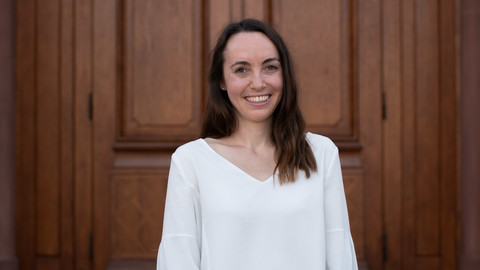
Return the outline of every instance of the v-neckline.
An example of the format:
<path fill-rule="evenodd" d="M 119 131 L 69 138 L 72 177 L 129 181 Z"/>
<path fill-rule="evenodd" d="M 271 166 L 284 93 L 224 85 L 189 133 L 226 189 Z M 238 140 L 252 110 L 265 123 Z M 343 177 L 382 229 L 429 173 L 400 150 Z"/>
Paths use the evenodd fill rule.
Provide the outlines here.
<path fill-rule="evenodd" d="M 254 177 L 236 165 L 232 162 L 216 151 L 208 144 L 205 139 L 201 138 L 199 140 L 205 145 L 207 149 L 213 153 L 214 155 L 225 163 L 233 168 L 243 174 L 249 179 L 257 183 L 264 183 L 269 182 L 273 180 L 275 174 L 273 174 L 266 179 L 264 180 L 260 180 Z"/>

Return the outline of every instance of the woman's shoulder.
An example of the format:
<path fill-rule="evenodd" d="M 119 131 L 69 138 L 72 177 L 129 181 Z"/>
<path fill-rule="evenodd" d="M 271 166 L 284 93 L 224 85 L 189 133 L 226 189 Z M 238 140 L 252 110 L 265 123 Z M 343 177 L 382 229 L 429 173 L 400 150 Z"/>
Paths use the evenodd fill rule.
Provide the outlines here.
<path fill-rule="evenodd" d="M 188 159 L 194 157 L 199 154 L 203 154 L 201 153 L 206 150 L 204 146 L 205 142 L 203 139 L 199 138 L 199 139 L 192 141 L 186 143 L 178 147 L 175 151 L 172 156 L 178 159 Z"/>
<path fill-rule="evenodd" d="M 320 135 L 308 132 L 306 135 L 307 140 L 311 147 L 317 163 L 319 172 L 327 169 L 330 165 L 333 159 L 339 155 L 338 148 L 331 139 L 325 136 Z"/>
<path fill-rule="evenodd" d="M 332 151 L 336 151 L 337 147 L 336 146 L 331 139 L 325 136 L 309 132 L 307 132 L 306 137 L 307 140 L 312 148 L 312 151 L 316 152 L 317 151 L 323 150 Z"/>

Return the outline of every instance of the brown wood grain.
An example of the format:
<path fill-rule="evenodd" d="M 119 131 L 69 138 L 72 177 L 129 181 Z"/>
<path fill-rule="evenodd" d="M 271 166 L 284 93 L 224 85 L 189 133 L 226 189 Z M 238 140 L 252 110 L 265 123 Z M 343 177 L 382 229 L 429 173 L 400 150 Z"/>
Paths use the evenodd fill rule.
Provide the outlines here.
<path fill-rule="evenodd" d="M 73 269 L 74 263 L 74 216 L 73 212 L 74 206 L 74 187 L 73 183 L 74 177 L 74 150 L 73 143 L 74 135 L 73 98 L 74 94 L 73 81 L 73 34 L 72 30 L 73 24 L 73 0 L 62 0 L 60 3 L 61 8 L 60 15 L 60 26 L 59 30 L 60 34 L 59 49 L 60 54 L 59 65 L 59 83 L 60 91 L 59 95 L 60 109 L 59 122 L 60 142 L 59 140 L 60 148 L 59 156 L 61 163 L 59 175 L 60 179 L 60 233 L 60 239 L 61 255 L 60 268 L 66 270 Z"/>
<path fill-rule="evenodd" d="M 459 80 L 457 71 L 459 62 L 458 55 L 458 49 L 456 41 L 458 34 L 458 24 L 457 1 L 441 1 L 439 7 L 439 13 L 440 19 L 439 23 L 440 77 L 440 93 L 441 97 L 440 104 L 440 168 L 440 180 L 441 236 L 441 256 L 440 268 L 444 270 L 458 268 L 459 262 L 457 257 L 459 252 L 458 242 L 458 229 L 461 224 L 459 218 L 459 191 L 460 178 L 458 147 L 459 137 L 458 135 L 459 117 L 458 113 L 459 109 L 458 84 Z"/>
<path fill-rule="evenodd" d="M 124 34 L 120 39 L 123 50 L 119 52 L 124 75 L 120 80 L 122 92 L 120 99 L 124 103 L 118 107 L 123 113 L 120 135 L 123 141 L 153 140 L 162 141 L 182 141 L 193 139 L 199 132 L 201 124 L 201 111 L 203 106 L 201 73 L 203 45 L 201 35 L 202 30 L 200 1 L 126 1 L 121 10 L 124 28 Z"/>
<path fill-rule="evenodd" d="M 34 244 L 35 237 L 34 230 L 35 222 L 34 224 L 35 211 L 34 198 L 35 166 L 36 162 L 34 152 L 36 148 L 35 135 L 36 137 L 34 110 L 36 105 L 34 97 L 35 77 L 35 50 L 34 43 L 35 31 L 34 10 L 35 6 L 33 2 L 28 0 L 21 0 L 17 2 L 17 7 L 16 60 L 16 149 L 17 153 L 16 164 L 16 243 L 19 261 L 19 269 L 34 269 L 35 264 L 34 260 L 35 248 Z"/>
<path fill-rule="evenodd" d="M 372 74 L 381 74 L 381 8 L 380 1 L 376 0 L 367 0 L 358 5 L 358 37 L 358 59 L 353 63 L 359 66 L 355 71 L 358 80 L 355 87 L 358 87 L 359 109 L 358 115 L 359 121 L 359 136 L 363 147 L 362 154 L 362 158 L 365 162 L 363 166 L 365 173 L 365 209 L 368 209 L 364 220 L 366 229 L 365 237 L 366 245 L 366 263 L 367 269 L 382 269 L 382 221 L 381 190 L 382 186 L 381 179 L 382 166 L 381 151 L 381 119 L 382 115 L 381 108 L 381 76 L 376 76 Z"/>
<path fill-rule="evenodd" d="M 259 0 L 243 0 L 244 4 L 243 13 L 243 18 L 253 18 L 265 21 L 269 22 L 268 21 L 270 20 L 269 15 L 269 1 L 265 0 L 257 1 Z"/>
<path fill-rule="evenodd" d="M 74 128 L 75 132 L 73 140 L 74 162 L 73 202 L 74 208 L 74 253 L 75 261 L 74 268 L 81 270 L 92 268 L 91 248 L 93 239 L 93 231 L 92 222 L 93 218 L 92 169 L 93 148 L 92 135 L 92 124 L 89 118 L 89 96 L 92 92 L 93 71 L 92 68 L 92 5 L 90 1 L 75 1 L 73 4 L 73 16 L 74 20 L 73 25 L 73 42 L 74 49 L 73 53 L 74 63 L 73 67 L 74 75 L 74 102 L 73 106 Z"/>
<path fill-rule="evenodd" d="M 366 261 L 366 253 L 368 248 L 365 243 L 366 231 L 365 223 L 364 221 L 366 217 L 366 211 L 364 202 L 365 190 L 365 185 L 364 170 L 361 168 L 351 168 L 345 167 L 342 171 L 343 178 L 348 210 L 352 236 L 355 246 L 355 250 L 358 261 Z"/>
<path fill-rule="evenodd" d="M 462 221 L 461 228 L 459 228 L 460 242 L 459 250 L 460 254 L 460 270 L 472 270 L 480 268 L 480 217 L 479 213 L 480 205 L 480 140 L 480 127 L 479 123 L 480 109 L 480 54 L 478 49 L 480 46 L 480 2 L 473 0 L 463 0 L 458 7 L 461 19 L 459 19 L 461 35 L 458 52 L 460 57 L 458 66 L 461 74 L 460 82 L 461 88 L 460 96 L 461 96 L 460 108 L 461 124 L 460 128 L 461 144 L 460 158 L 461 174 L 461 213 L 460 217 Z"/>
<path fill-rule="evenodd" d="M 36 99 L 35 114 L 36 121 L 35 126 L 37 130 L 36 141 L 36 191 L 35 195 L 36 217 L 36 254 L 46 256 L 58 256 L 60 252 L 60 208 L 59 175 L 60 164 L 59 155 L 59 105 L 59 53 L 59 35 L 58 31 L 59 19 L 59 9 L 58 2 L 50 1 L 38 1 L 36 12 L 36 24 L 37 30 L 35 43 L 36 47 L 36 62 L 37 68 L 35 76 L 36 90 L 34 94 Z"/>
<path fill-rule="evenodd" d="M 415 90 L 415 57 L 416 59 L 414 34 L 415 26 L 415 10 L 414 1 L 408 0 L 401 3 L 401 16 L 402 54 L 402 82 L 403 86 L 402 93 L 402 155 L 403 191 L 402 198 L 403 206 L 401 217 L 403 219 L 402 226 L 402 233 L 403 237 L 402 246 L 402 256 L 403 258 L 402 269 L 415 269 L 415 219 L 413 213 L 415 213 L 415 174 L 417 165 L 415 157 L 415 137 L 411 135 L 415 128 L 415 104 L 414 100 Z"/>
<path fill-rule="evenodd" d="M 276 28 L 285 39 L 294 60 L 295 69 L 300 91 L 299 102 L 310 130 L 335 138 L 345 136 L 354 138 L 355 136 L 353 128 L 358 124 L 354 122 L 355 109 L 358 105 L 354 95 L 352 66 L 351 61 L 355 43 L 350 34 L 358 30 L 354 28 L 352 15 L 357 12 L 350 1 L 302 1 L 274 1 L 273 23 Z"/>
<path fill-rule="evenodd" d="M 216 0 L 212 0 L 207 4 L 206 15 L 208 18 L 205 23 L 207 24 L 207 39 L 208 45 L 206 46 L 207 50 L 203 52 L 208 53 L 212 51 L 221 32 L 226 25 L 231 21 L 230 14 L 230 1 Z M 208 64 L 203 67 L 208 68 Z"/>
<path fill-rule="evenodd" d="M 62 269 L 60 263 L 60 262 L 57 258 L 53 257 L 49 257 L 47 256 L 43 257 L 41 256 L 37 256 L 37 257 L 35 260 L 35 270 L 60 270 Z"/>
<path fill-rule="evenodd" d="M 439 96 L 438 21 L 438 6 L 435 1 L 416 1 L 415 17 L 416 23 L 416 45 L 415 70 L 416 74 L 415 97 L 415 112 L 416 116 L 414 136 L 416 136 L 416 161 L 418 165 L 416 171 L 416 211 L 416 254 L 428 256 L 439 255 L 440 247 L 440 209 L 439 164 Z"/>
<path fill-rule="evenodd" d="M 108 270 L 127 270 L 131 269 L 144 270 L 148 270 L 155 269 L 156 265 L 156 260 L 148 259 L 116 259 L 112 260 L 108 267 Z"/>
<path fill-rule="evenodd" d="M 454 115 L 456 99 L 455 94 L 455 73 L 450 70 L 455 67 L 455 56 L 453 42 L 455 19 L 453 10 L 446 11 L 445 7 L 454 5 L 454 1 L 447 1 L 441 5 L 416 1 L 404 1 L 402 5 L 402 63 L 403 103 L 402 132 L 403 202 L 403 260 L 401 269 L 419 268 L 420 269 L 454 269 L 456 249 L 455 235 L 456 219 L 456 184 L 457 180 L 455 147 L 457 139 L 455 133 L 456 121 Z M 400 269 L 393 263 L 391 269 Z M 444 26 L 448 22 L 451 27 Z"/>
<path fill-rule="evenodd" d="M 111 178 L 112 182 L 111 186 L 112 192 L 111 214 L 112 232 L 112 257 L 116 258 L 133 259 L 143 258 L 156 259 L 157 255 L 158 245 L 161 239 L 163 219 L 163 210 L 165 206 L 165 191 L 167 186 L 168 170 L 168 166 L 163 168 L 159 171 L 153 171 L 147 168 L 141 169 L 134 166 L 127 166 L 125 167 L 116 167 Z"/>
<path fill-rule="evenodd" d="M 384 161 L 383 178 L 384 188 L 383 186 L 384 206 L 383 212 L 384 218 L 384 232 L 386 236 L 385 240 L 387 245 L 386 250 L 388 254 L 384 263 L 384 269 L 402 269 L 403 260 L 402 251 L 402 241 L 403 237 L 402 226 L 402 193 L 402 159 L 402 96 L 401 43 L 402 39 L 401 26 L 401 1 L 388 1 L 384 3 L 382 12 L 383 28 L 382 32 L 383 60 L 383 92 L 386 105 L 385 119 L 383 121 L 383 142 L 382 146 L 383 150 L 382 157 Z"/>
<path fill-rule="evenodd" d="M 0 2 L 0 97 L 1 95 L 0 104 L 0 233 L 2 240 L 0 243 L 0 269 L 11 270 L 17 269 L 17 261 L 15 249 L 15 143 L 15 2 L 10 0 Z"/>
<path fill-rule="evenodd" d="M 94 12 L 93 22 L 92 45 L 92 68 L 95 75 L 92 79 L 93 105 L 94 115 L 93 120 L 92 169 L 93 191 L 92 195 L 95 202 L 93 209 L 93 254 L 93 269 L 98 270 L 106 269 L 111 259 L 111 214 L 110 210 L 111 200 L 111 176 L 110 171 L 112 167 L 114 156 L 112 145 L 116 136 L 116 128 L 120 122 L 116 117 L 121 108 L 116 108 L 119 90 L 116 83 L 120 81 L 117 75 L 117 58 L 118 54 L 117 49 L 119 18 L 116 13 L 118 0 L 94 1 L 92 8 Z"/>

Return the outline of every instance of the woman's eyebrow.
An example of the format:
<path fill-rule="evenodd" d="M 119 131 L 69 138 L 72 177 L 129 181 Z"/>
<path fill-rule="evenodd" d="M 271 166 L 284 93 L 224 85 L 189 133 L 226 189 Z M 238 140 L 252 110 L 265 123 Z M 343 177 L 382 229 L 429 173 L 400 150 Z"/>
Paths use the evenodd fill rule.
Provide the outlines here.
<path fill-rule="evenodd" d="M 230 68 L 234 67 L 236 65 L 251 65 L 246 61 L 238 61 L 236 62 L 230 66 Z"/>
<path fill-rule="evenodd" d="M 262 64 L 266 64 L 266 63 L 274 61 L 279 61 L 280 63 L 280 60 L 276 57 L 270 57 L 272 58 L 268 58 L 263 61 Z"/>
<path fill-rule="evenodd" d="M 237 65 L 250 65 L 250 63 L 246 61 L 238 61 L 234 63 L 229 67 L 231 68 Z M 281 61 L 276 57 L 270 57 L 272 58 L 268 58 L 263 61 L 262 64 L 264 64 L 274 61 Z"/>

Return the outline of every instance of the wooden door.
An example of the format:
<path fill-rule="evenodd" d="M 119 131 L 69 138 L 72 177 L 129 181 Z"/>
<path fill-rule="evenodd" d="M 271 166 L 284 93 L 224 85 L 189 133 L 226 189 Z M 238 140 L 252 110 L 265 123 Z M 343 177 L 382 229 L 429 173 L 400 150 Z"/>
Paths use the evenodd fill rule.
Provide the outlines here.
<path fill-rule="evenodd" d="M 459 208 L 456 201 L 458 192 L 457 123 L 456 70 L 456 1 L 429 1 L 403 0 L 401 1 L 386 1 L 382 6 L 382 81 L 385 104 L 385 114 L 383 124 L 382 157 L 384 241 L 384 269 L 457 269 L 457 212 Z"/>
<path fill-rule="evenodd" d="M 294 58 L 301 91 L 300 102 L 310 131 L 330 136 L 340 148 L 353 233 L 359 260 L 364 268 L 381 269 L 380 237 L 382 232 L 381 221 L 381 183 L 380 172 L 381 136 L 380 46 L 378 29 L 379 13 L 371 10 L 367 5 L 379 6 L 377 1 L 364 1 L 358 6 L 351 1 L 326 0 L 322 1 L 211 1 L 204 5 L 199 1 L 127 1 L 95 1 L 94 50 L 93 123 L 94 257 L 95 269 L 120 268 L 127 263 L 136 266 L 153 265 L 162 229 L 162 219 L 170 158 L 171 153 L 180 145 L 198 137 L 205 103 L 207 55 L 213 46 L 219 32 L 229 21 L 249 17 L 254 17 L 271 22 L 285 38 Z"/>
<path fill-rule="evenodd" d="M 56 1 L 18 0 L 17 59 L 17 247 L 21 269 L 154 269 L 156 252 L 161 236 L 165 193 L 171 153 L 180 145 L 198 137 L 206 99 L 207 58 L 220 30 L 230 21 L 252 16 L 270 22 L 284 37 L 293 56 L 300 89 L 300 102 L 310 131 L 328 136 L 339 146 L 352 232 L 361 269 L 454 269 L 456 264 L 456 164 L 455 1 L 381 0 L 297 0 L 231 0 L 122 0 L 60 0 Z"/>

